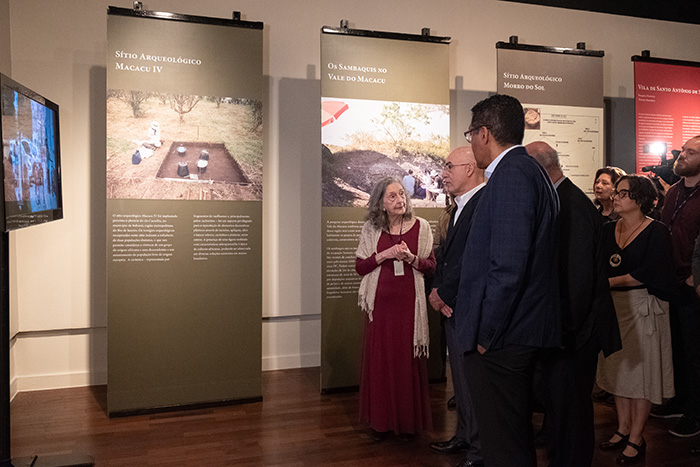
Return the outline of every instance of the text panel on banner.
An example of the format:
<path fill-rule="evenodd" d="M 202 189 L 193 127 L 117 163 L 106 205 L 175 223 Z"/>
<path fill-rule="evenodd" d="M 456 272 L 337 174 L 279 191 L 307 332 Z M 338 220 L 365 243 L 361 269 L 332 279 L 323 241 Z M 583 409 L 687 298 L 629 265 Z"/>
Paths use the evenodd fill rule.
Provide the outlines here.
<path fill-rule="evenodd" d="M 557 150 L 564 173 L 581 189 L 592 198 L 595 171 L 604 165 L 603 86 L 603 57 L 578 54 L 556 53 L 540 51 L 499 48 L 497 66 L 498 93 L 511 95 L 519 99 L 525 111 L 525 129 L 524 144 L 536 141 L 544 141 Z"/>
<path fill-rule="evenodd" d="M 666 165 L 666 170 L 660 174 L 669 182 L 673 180 L 671 172 L 674 157 L 671 150 L 680 150 L 687 140 L 700 134 L 700 63 L 695 66 L 686 66 L 671 64 L 634 61 L 636 132 L 636 171 L 642 173 L 645 167 L 663 169 L 660 165 Z M 653 173 L 659 174 L 655 169 Z"/>
<path fill-rule="evenodd" d="M 355 271 L 356 252 L 371 190 L 379 180 L 392 176 L 401 180 L 411 172 L 415 181 L 412 202 L 417 215 L 428 220 L 433 227 L 446 201 L 440 182 L 442 165 L 450 150 L 448 44 L 367 36 L 323 33 L 321 37 L 322 212 L 322 390 L 354 387 L 359 384 L 363 332 L 366 316 L 358 306 L 358 289 L 361 277 Z M 441 323 L 439 313 L 428 310 L 431 339 L 429 372 L 432 379 L 444 377 L 444 352 L 440 349 Z"/>
<path fill-rule="evenodd" d="M 221 401 L 258 399 L 261 395 L 262 211 L 262 33 L 261 28 L 245 28 L 202 21 L 174 21 L 109 12 L 108 31 L 106 190 L 107 201 L 108 409 L 112 413 Z"/>

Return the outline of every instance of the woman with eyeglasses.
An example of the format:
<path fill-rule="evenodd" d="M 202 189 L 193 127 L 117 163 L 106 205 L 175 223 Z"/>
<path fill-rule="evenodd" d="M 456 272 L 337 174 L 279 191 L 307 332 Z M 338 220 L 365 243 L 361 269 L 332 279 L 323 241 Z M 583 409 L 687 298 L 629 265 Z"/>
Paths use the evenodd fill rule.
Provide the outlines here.
<path fill-rule="evenodd" d="M 669 316 L 669 301 L 676 293 L 671 255 L 671 241 L 669 232 L 665 225 L 648 217 L 658 195 L 650 178 L 636 175 L 624 175 L 617 181 L 613 195 L 614 210 L 619 216 L 619 220 L 604 224 L 602 238 L 604 257 L 608 259 L 608 275 L 622 339 L 622 350 L 606 358 L 599 358 L 597 379 L 598 385 L 615 396 L 618 420 L 618 428 L 611 438 L 600 445 L 601 450 L 621 450 L 616 460 L 618 465 L 632 465 L 643 459 L 647 447 L 642 433 L 652 405 L 657 404 L 674 395 Z"/>
<path fill-rule="evenodd" d="M 381 441 L 393 432 L 403 440 L 411 440 L 417 432 L 432 429 L 432 421 L 427 369 L 429 335 L 424 276 L 433 274 L 436 268 L 431 227 L 427 221 L 414 215 L 410 199 L 399 179 L 387 178 L 377 182 L 370 196 L 367 220 L 363 227 L 356 255 L 356 271 L 363 277 L 358 293 L 360 306 L 366 314 L 360 390 L 360 420 L 369 424 L 371 439 Z"/>

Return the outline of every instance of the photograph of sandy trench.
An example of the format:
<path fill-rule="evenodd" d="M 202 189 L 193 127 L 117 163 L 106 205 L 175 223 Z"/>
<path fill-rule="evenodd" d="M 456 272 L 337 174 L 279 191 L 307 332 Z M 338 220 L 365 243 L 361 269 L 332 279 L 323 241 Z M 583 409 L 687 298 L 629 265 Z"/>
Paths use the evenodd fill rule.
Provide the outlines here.
<path fill-rule="evenodd" d="M 235 200 L 262 200 L 262 102 L 258 100 L 224 97 L 170 94 L 127 90 L 109 90 L 107 98 L 107 199 Z"/>

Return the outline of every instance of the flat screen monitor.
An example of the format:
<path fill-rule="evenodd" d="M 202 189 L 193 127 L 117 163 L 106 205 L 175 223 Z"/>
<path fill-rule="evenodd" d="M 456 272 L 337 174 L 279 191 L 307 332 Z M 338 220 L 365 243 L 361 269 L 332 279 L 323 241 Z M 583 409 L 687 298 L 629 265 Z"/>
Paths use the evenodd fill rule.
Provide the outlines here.
<path fill-rule="evenodd" d="M 63 214 L 60 156 L 59 121 L 59 110 L 58 105 L 0 73 L 0 111 L 1 119 L 0 132 L 3 148 L 2 178 L 3 182 L 0 223 L 0 230 L 9 231 L 60 219 Z"/>

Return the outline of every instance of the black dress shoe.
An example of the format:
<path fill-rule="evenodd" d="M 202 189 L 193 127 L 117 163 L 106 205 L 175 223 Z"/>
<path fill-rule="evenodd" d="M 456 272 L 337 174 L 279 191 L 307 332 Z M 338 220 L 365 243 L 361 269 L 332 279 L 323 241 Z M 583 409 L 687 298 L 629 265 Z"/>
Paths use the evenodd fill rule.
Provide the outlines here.
<path fill-rule="evenodd" d="M 374 441 L 376 442 L 380 442 L 384 440 L 388 437 L 389 433 L 387 432 L 380 432 L 373 429 L 370 429 L 369 434 L 370 438 Z"/>
<path fill-rule="evenodd" d="M 468 449 L 469 443 L 465 440 L 456 437 L 456 436 L 447 441 L 431 443 L 429 444 L 429 448 L 433 451 L 444 454 L 451 454 Z"/>
<path fill-rule="evenodd" d="M 619 465 L 632 465 L 637 463 L 641 461 L 645 456 L 646 444 L 645 440 L 642 438 L 641 446 L 636 444 L 628 441 L 626 445 L 633 448 L 638 452 L 633 456 L 628 456 L 622 453 L 620 453 L 616 459 L 616 463 Z"/>
<path fill-rule="evenodd" d="M 456 466 L 457 467 L 484 467 L 484 463 L 483 461 L 479 461 L 464 459 L 461 463 Z"/>
<path fill-rule="evenodd" d="M 624 448 L 627 444 L 629 440 L 629 434 L 624 435 L 616 430 L 615 435 L 617 435 L 621 438 L 618 442 L 605 441 L 600 444 L 599 448 L 604 451 L 610 451 L 619 449 Z"/>

